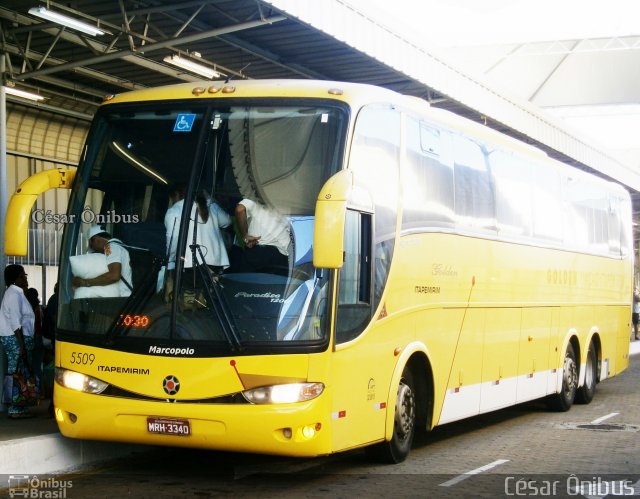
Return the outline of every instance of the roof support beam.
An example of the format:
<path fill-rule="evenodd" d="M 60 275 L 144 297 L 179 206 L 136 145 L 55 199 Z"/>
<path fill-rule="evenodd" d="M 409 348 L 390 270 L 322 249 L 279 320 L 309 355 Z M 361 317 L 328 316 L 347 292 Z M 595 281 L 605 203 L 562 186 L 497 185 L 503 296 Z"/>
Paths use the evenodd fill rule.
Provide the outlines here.
<path fill-rule="evenodd" d="M 166 43 L 169 48 L 173 45 L 191 42 L 183 38 L 173 38 L 160 42 L 149 37 L 145 34 L 130 33 L 142 41 L 137 50 L 117 51 L 113 49 L 113 43 L 108 44 L 81 36 L 71 32 L 54 28 L 46 28 L 42 31 L 47 31 L 55 38 L 47 54 L 51 51 L 58 37 L 68 42 L 90 47 L 96 54 L 105 54 L 115 59 L 121 58 L 130 63 L 183 81 L 198 81 L 200 78 L 144 57 L 144 53 L 161 47 L 156 43 Z M 26 67 L 22 70 L 20 77 L 15 79 L 23 80 L 70 69 L 89 77 L 103 81 L 107 81 L 103 74 L 80 66 L 84 64 L 93 64 L 95 58 L 72 62 L 48 58 L 39 54 L 35 56 L 27 51 L 28 57 L 18 43 L 19 52 L 24 58 L 26 65 L 30 58 L 39 62 L 36 69 L 29 65 L 29 72 L 25 73 Z M 11 20 L 23 26 L 10 31 L 15 34 L 27 30 L 32 30 L 41 26 L 30 17 L 18 14 L 4 7 L 0 7 L 0 18 Z M 161 12 L 166 13 L 172 10 L 184 8 L 190 6 L 200 6 L 215 2 L 215 0 L 199 0 L 154 8 L 138 9 L 129 11 L 129 21 L 133 16 Z M 256 21 L 258 26 L 284 20 L 280 17 L 252 21 L 248 27 L 239 26 L 232 28 L 230 32 L 256 27 Z M 114 78 L 110 83 L 129 90 L 144 87 Z M 227 68 L 217 66 L 227 74 L 243 77 L 242 74 Z M 116 24 L 106 23 L 101 24 L 117 32 L 123 32 Z M 55 69 L 51 67 L 39 72 L 44 64 L 46 59 L 47 64 L 55 64 Z M 206 38 L 217 35 L 210 35 Z"/>
<path fill-rule="evenodd" d="M 559 69 L 569 56 L 571 52 L 567 52 L 569 53 L 564 54 L 561 59 L 557 62 L 553 68 L 547 75 L 544 79 L 538 86 L 533 93 L 529 96 L 528 101 L 533 102 L 534 100 L 547 83 Z M 577 41 L 574 45 L 572 51 L 581 42 Z"/>
<path fill-rule="evenodd" d="M 298 74 L 306 78 L 312 78 L 324 80 L 331 79 L 325 75 L 317 72 L 298 64 L 284 61 L 281 57 L 261 47 L 241 39 L 234 35 L 228 34 L 219 37 L 220 40 L 266 61 L 273 64 Z M 188 20 L 187 16 L 178 12 L 174 13 L 168 13 L 172 8 L 155 7 L 135 10 L 129 12 L 144 13 L 161 11 L 168 17 L 179 22 L 185 22 Z M 233 17 L 215 5 L 209 5 L 209 9 L 213 10 L 221 16 L 228 18 L 235 23 L 240 23 L 239 19 Z M 185 8 L 183 7 L 204 4 L 214 4 L 215 1 L 196 1 L 167 7 Z M 206 30 L 203 24 L 196 21 L 191 23 L 192 27 L 200 31 Z"/>
<path fill-rule="evenodd" d="M 79 74 L 97 80 L 105 82 L 129 90 L 145 88 L 144 86 L 123 80 L 99 71 L 79 67 L 74 70 Z M 25 56 L 25 53 L 17 46 L 6 44 L 1 48 L 7 53 L 12 54 Z M 28 58 L 38 61 L 42 60 L 45 56 L 32 50 L 28 53 Z M 49 57 L 46 63 L 53 64 L 57 64 L 56 68 L 68 62 L 60 59 Z M 21 75 L 12 75 L 13 78 L 22 80 Z M 42 74 L 34 77 L 36 79 L 41 79 Z"/>
<path fill-rule="evenodd" d="M 45 111 L 60 115 L 71 117 L 85 121 L 92 121 L 93 115 L 78 112 L 38 102 L 26 101 L 26 100 L 7 95 L 6 100 L 20 105 Z"/>
<path fill-rule="evenodd" d="M 229 33 L 276 23 L 287 19 L 283 16 L 275 16 L 262 20 L 252 21 L 222 28 L 215 29 L 193 34 L 178 38 L 174 38 L 158 42 L 152 43 L 141 48 L 138 53 L 147 53 L 164 48 L 171 48 L 175 46 L 203 40 Z M 56 66 L 17 75 L 16 79 L 23 80 L 62 71 L 73 69 L 81 66 L 101 63 L 138 54 L 131 50 L 125 50 L 123 51 L 118 51 L 78 61 L 64 63 Z"/>

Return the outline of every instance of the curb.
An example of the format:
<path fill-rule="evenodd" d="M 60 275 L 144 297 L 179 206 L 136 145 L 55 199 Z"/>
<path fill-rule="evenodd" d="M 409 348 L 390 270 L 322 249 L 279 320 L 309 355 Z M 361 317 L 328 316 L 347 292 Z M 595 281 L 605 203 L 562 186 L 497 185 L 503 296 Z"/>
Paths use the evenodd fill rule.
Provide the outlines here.
<path fill-rule="evenodd" d="M 74 469 L 128 455 L 149 450 L 148 446 L 124 444 L 120 443 L 85 441 L 66 438 L 59 434 L 48 434 L 39 436 L 28 437 L 0 442 L 0 473 L 21 475 L 36 474 L 44 474 L 60 472 L 69 472 Z"/>

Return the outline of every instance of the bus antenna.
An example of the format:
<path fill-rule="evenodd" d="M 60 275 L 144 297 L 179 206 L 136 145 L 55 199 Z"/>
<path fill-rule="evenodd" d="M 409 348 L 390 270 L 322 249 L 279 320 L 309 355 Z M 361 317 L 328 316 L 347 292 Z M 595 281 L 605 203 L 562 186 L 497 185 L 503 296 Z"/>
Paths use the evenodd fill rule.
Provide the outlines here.
<path fill-rule="evenodd" d="M 245 65 L 245 66 L 241 68 L 237 74 L 229 75 L 227 77 L 225 81 L 225 84 L 230 82 L 234 77 L 239 75 L 244 77 L 243 72 L 246 69 L 253 63 L 250 62 Z"/>

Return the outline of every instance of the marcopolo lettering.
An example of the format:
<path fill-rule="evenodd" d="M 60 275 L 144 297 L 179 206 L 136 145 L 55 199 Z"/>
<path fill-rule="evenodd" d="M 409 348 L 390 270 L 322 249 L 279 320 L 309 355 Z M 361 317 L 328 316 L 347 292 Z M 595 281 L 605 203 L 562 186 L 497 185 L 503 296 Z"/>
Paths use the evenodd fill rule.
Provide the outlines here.
<path fill-rule="evenodd" d="M 151 345 L 149 348 L 149 353 L 152 354 L 178 355 L 195 355 L 195 349 L 191 348 L 162 347 Z"/>

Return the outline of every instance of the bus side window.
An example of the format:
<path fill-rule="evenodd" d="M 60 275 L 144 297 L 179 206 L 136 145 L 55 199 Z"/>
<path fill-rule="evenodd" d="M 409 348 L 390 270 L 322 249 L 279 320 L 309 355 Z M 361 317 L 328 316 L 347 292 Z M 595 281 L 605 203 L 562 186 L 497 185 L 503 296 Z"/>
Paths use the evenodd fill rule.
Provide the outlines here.
<path fill-rule="evenodd" d="M 454 134 L 453 139 L 454 156 L 455 210 L 459 226 L 464 229 L 470 229 L 475 233 L 495 233 L 495 211 L 494 196 L 491 179 L 488 171 L 487 158 L 488 151 L 480 144 L 462 135 Z"/>
<path fill-rule="evenodd" d="M 453 228 L 455 224 L 454 199 L 454 172 L 449 150 L 450 135 L 433 126 L 421 122 L 417 119 L 409 116 L 406 123 L 406 160 L 404 164 L 403 187 L 403 209 L 402 230 L 420 231 L 433 227 L 444 227 Z"/>
<path fill-rule="evenodd" d="M 533 197 L 531 163 L 517 156 L 500 150 L 493 150 L 489 156 L 495 187 L 496 214 L 498 234 L 509 238 L 530 239 L 532 234 L 533 216 Z"/>
<path fill-rule="evenodd" d="M 622 257 L 626 257 L 631 252 L 633 247 L 632 228 L 630 224 L 632 210 L 630 201 L 626 199 L 618 194 L 612 194 L 610 198 L 611 200 L 611 210 L 609 222 L 609 236 L 610 246 L 609 251 L 611 256 Z"/>
<path fill-rule="evenodd" d="M 400 142 L 401 116 L 398 110 L 387 104 L 375 104 L 366 106 L 358 113 L 348 168 L 354 171 L 354 185 L 370 194 L 375 214 L 371 226 L 374 249 L 372 253 L 375 258 L 375 272 L 372 284 L 374 290 L 372 308 L 378 308 L 385 287 L 394 250 L 399 196 Z"/>
<path fill-rule="evenodd" d="M 360 334 L 368 324 L 372 314 L 371 291 L 372 263 L 372 215 L 348 209 L 346 216 L 344 246 L 344 263 L 340 272 L 338 305 L 336 323 L 336 342 L 341 343 L 352 340 Z"/>

